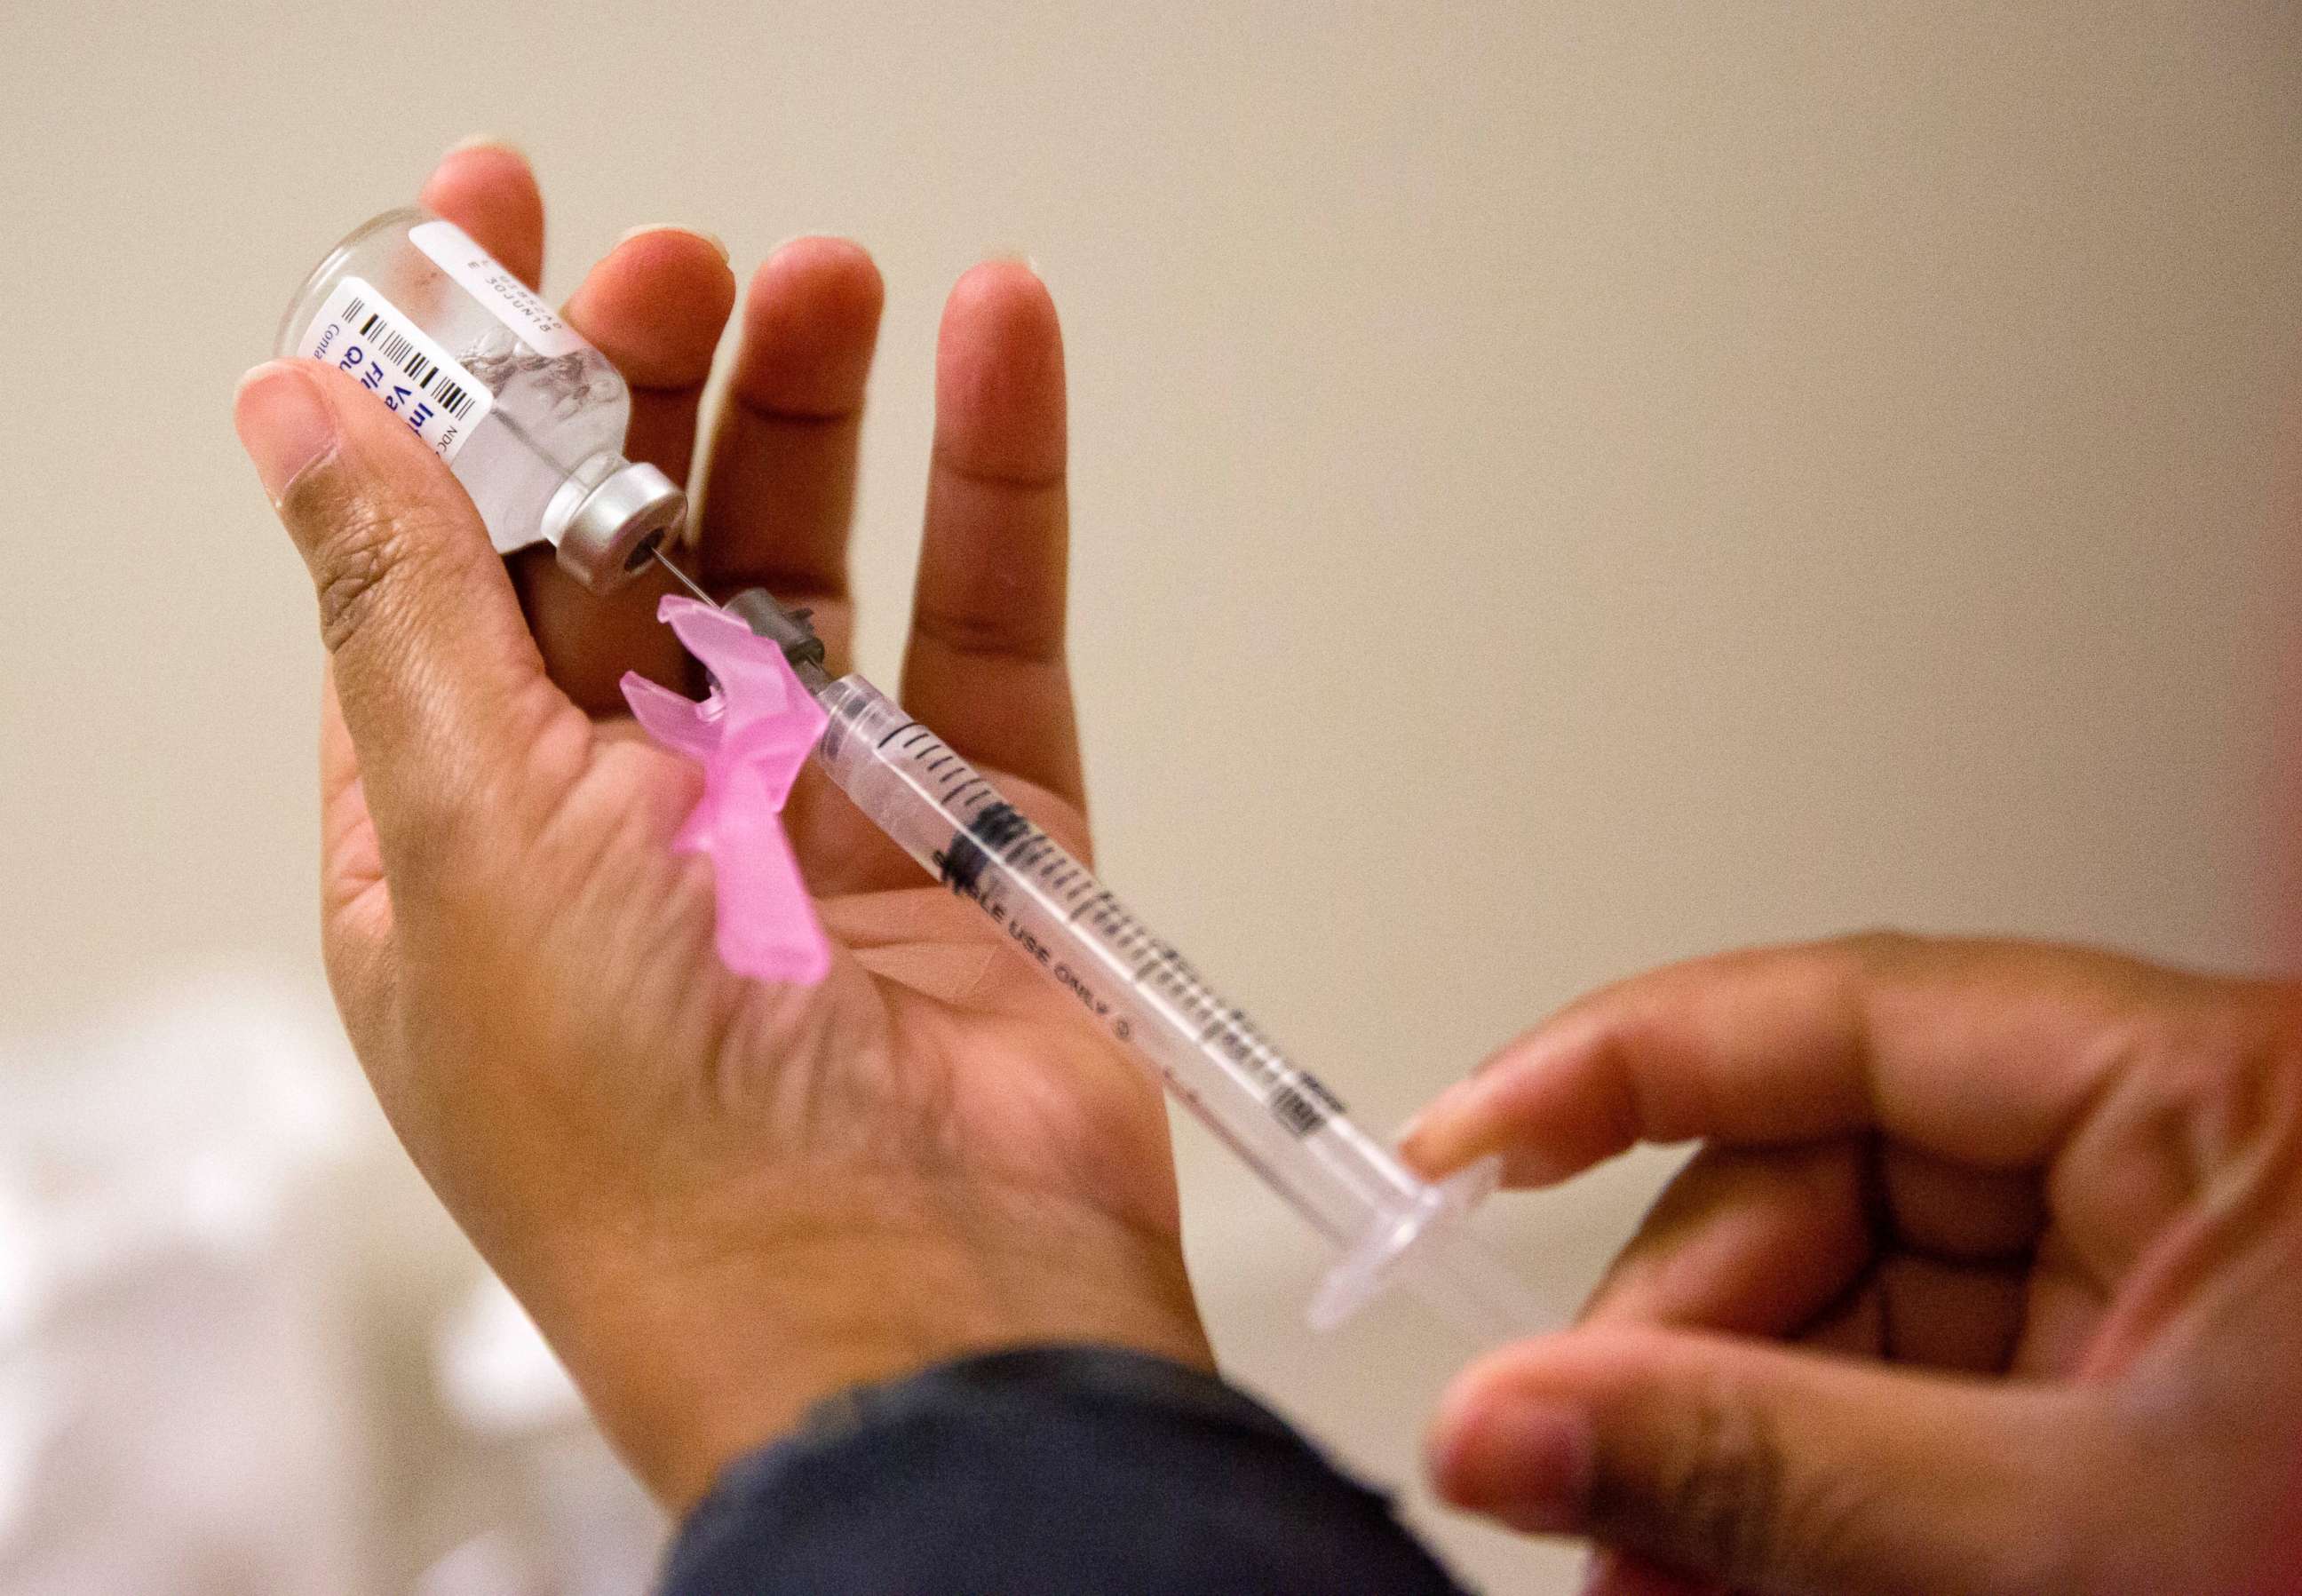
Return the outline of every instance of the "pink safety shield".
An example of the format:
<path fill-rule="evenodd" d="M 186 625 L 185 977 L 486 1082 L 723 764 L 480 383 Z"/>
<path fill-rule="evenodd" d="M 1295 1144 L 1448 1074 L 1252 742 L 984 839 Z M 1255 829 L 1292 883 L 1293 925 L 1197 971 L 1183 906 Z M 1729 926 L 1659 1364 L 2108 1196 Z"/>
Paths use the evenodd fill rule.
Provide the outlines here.
<path fill-rule="evenodd" d="M 706 789 L 673 843 L 677 851 L 704 853 L 711 861 L 717 891 L 717 947 L 722 962 L 735 973 L 762 980 L 812 985 L 822 981 L 829 968 L 829 945 L 808 895 L 780 816 L 797 772 L 824 729 L 828 717 L 798 680 L 777 646 L 754 634 L 738 617 L 694 599 L 674 595 L 662 598 L 658 615 L 711 674 L 717 688 L 700 704 L 636 674 L 626 673 L 620 685 L 637 721 L 659 744 L 703 765 Z"/>

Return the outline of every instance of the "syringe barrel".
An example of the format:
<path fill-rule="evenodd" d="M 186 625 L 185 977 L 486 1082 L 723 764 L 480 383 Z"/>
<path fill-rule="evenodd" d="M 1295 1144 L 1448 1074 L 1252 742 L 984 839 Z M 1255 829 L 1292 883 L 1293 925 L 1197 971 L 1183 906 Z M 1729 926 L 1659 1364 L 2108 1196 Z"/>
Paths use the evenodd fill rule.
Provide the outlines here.
<path fill-rule="evenodd" d="M 816 756 L 836 785 L 881 828 L 937 878 L 977 904 L 1025 957 L 1078 1004 L 1082 1018 L 1122 1043 L 1157 1072 L 1169 1091 L 1338 1247 L 1361 1256 L 1402 1248 L 1449 1203 L 1443 1189 L 1421 1180 L 1348 1118 L 1332 1093 L 1296 1066 L 1080 863 L 1012 807 L 954 752 L 858 676 L 830 683 L 819 695 L 831 718 Z"/>

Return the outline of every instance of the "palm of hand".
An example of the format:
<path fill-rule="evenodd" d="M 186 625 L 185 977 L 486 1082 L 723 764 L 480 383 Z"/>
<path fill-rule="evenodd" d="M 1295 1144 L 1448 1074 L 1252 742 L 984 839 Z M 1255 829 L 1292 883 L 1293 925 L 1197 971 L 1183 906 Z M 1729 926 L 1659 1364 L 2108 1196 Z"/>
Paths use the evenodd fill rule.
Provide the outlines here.
<path fill-rule="evenodd" d="M 491 1096 L 516 1085 L 530 1106 L 470 1105 L 521 1137 L 521 1147 L 463 1152 L 491 1172 L 535 1161 L 533 1103 L 561 1096 L 564 1122 L 640 1142 L 552 1160 L 576 1182 L 554 1200 L 580 1208 L 602 1199 L 601 1174 L 660 1169 L 666 1138 L 766 1169 L 851 1180 L 869 1165 L 916 1182 L 924 1168 L 952 1180 L 1052 1202 L 1091 1203 L 1120 1224 L 1172 1240 L 1180 1225 L 1159 1095 L 1148 1078 L 1007 953 L 988 921 L 896 851 L 812 768 L 793 796 L 794 843 L 836 953 L 832 974 L 817 988 L 769 987 L 732 975 L 717 960 L 709 865 L 668 845 L 701 787 L 691 763 L 644 743 L 625 720 L 554 728 L 589 747 L 526 851 L 495 861 L 511 924 L 491 919 L 481 947 L 462 929 L 453 956 L 412 961 L 398 947 L 375 836 L 348 744 L 327 803 L 326 914 L 332 961 L 354 1035 L 372 1059 L 419 1046 L 469 1052 L 491 1034 L 521 1037 L 518 1079 L 486 1078 Z M 1016 777 L 985 773 L 1037 823 L 1084 855 L 1085 819 L 1065 801 Z M 538 771 L 533 792 L 550 791 L 550 772 Z"/>

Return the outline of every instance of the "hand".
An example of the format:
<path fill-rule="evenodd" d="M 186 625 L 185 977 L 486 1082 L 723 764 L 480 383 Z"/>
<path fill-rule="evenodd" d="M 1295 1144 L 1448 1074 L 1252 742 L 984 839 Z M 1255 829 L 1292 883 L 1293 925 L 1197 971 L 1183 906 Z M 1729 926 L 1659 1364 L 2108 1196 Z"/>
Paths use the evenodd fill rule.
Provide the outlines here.
<path fill-rule="evenodd" d="M 836 952 L 819 988 L 772 987 L 731 977 L 715 960 L 710 867 L 668 844 L 701 790 L 701 772 L 636 735 L 615 686 L 626 667 L 691 688 L 685 655 L 653 616 L 658 580 L 603 601 L 579 590 L 541 549 L 499 559 L 463 489 L 408 431 L 340 374 L 299 361 L 252 373 L 237 401 L 239 432 L 315 581 L 330 663 L 323 745 L 324 940 L 332 984 L 355 1046 L 391 1122 L 434 1189 L 537 1321 L 642 1478 L 676 1508 L 826 1393 L 965 1351 L 1025 1341 L 1096 1340 L 1209 1363 L 1180 1254 L 1175 1184 L 1158 1090 L 811 770 L 789 809 L 794 841 Z M 962 278 L 943 317 L 925 530 L 902 698 L 1071 849 L 1088 849 L 1063 637 L 1066 516 L 1063 357 L 1053 305 L 1025 267 L 990 263 Z M 870 257 L 840 239 L 806 238 L 779 249 L 752 280 L 728 407 L 718 418 L 696 559 L 721 593 L 755 584 L 812 607 L 838 673 L 853 628 L 844 564 L 860 415 L 883 293 Z M 564 314 L 623 370 L 635 395 L 626 453 L 685 476 L 710 359 L 735 297 L 724 253 L 704 236 L 658 228 L 626 237 L 577 288 Z M 521 156 L 487 146 L 451 153 L 423 197 L 533 283 L 542 262 L 542 200 Z"/>
<path fill-rule="evenodd" d="M 1500 1150 L 1517 1185 L 1547 1186 L 1640 1141 L 1705 1143 L 1664 1193 L 1572 1331 L 1501 1350 L 1458 1377 L 1432 1430 L 1433 1469 L 1446 1497 L 1525 1530 L 1581 1533 L 1626 1554 L 1602 1564 L 1598 1590 L 1925 1592 L 2291 1592 L 2302 1588 L 2302 1003 L 2291 987 L 2194 977 L 2079 949 L 1880 937 L 1701 960 L 1602 990 L 1521 1039 L 1432 1105 L 1408 1140 L 1408 1156 L 1433 1173 Z"/>

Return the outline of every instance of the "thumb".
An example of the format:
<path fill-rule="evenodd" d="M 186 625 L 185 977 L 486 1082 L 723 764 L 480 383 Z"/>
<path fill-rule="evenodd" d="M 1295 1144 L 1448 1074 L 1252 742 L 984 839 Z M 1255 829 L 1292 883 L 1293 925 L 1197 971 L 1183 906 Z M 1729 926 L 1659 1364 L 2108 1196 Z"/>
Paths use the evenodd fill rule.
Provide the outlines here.
<path fill-rule="evenodd" d="M 1431 1466 L 1442 1498 L 1530 1533 L 1577 1533 L 1738 1589 L 1766 1592 L 2006 1592 L 2085 1589 L 2079 1564 L 2102 1549 L 2077 1528 L 2099 1519 L 2097 1503 L 2071 1483 L 2085 1481 L 2097 1496 L 2121 1469 L 2081 1388 L 2004 1387 L 1921 1374 L 1699 1333 L 1615 1327 L 1573 1331 L 1504 1349 L 1466 1370 L 1449 1390 L 1431 1434 Z"/>
<path fill-rule="evenodd" d="M 509 795 L 550 722 L 568 718 L 588 733 L 580 713 L 550 683 L 505 570 L 469 498 L 439 459 L 398 418 L 344 374 L 307 361 L 273 361 L 244 377 L 235 401 L 235 426 L 266 491 L 310 570 L 319 600 L 322 633 L 396 899 L 406 886 L 403 869 L 434 858 L 476 821 L 501 824 L 504 806 L 489 801 Z"/>

